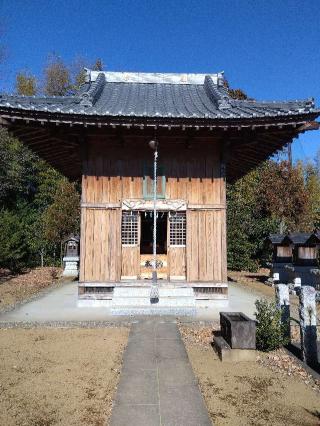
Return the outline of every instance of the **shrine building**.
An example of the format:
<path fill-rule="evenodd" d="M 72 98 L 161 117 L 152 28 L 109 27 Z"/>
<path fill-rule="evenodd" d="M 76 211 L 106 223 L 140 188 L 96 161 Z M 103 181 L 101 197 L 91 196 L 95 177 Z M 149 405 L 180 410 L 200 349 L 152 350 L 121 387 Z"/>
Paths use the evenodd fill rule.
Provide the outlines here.
<path fill-rule="evenodd" d="M 83 303 L 95 301 L 99 306 L 112 303 L 116 288 L 145 287 L 151 286 L 153 202 L 153 153 L 149 146 L 151 139 L 158 142 L 157 213 L 157 266 L 159 287 L 167 288 L 192 289 L 195 300 L 227 299 L 226 198 L 226 182 L 234 182 L 289 143 L 301 133 L 319 127 L 315 120 L 320 114 L 312 99 L 299 101 L 263 102 L 249 99 L 237 100 L 229 97 L 223 74 L 178 74 L 105 72 L 86 70 L 86 82 L 76 95 L 57 97 L 32 97 L 12 95 L 0 95 L 0 114 L 1 124 L 33 151 L 70 179 L 82 181 L 79 296 Z"/>

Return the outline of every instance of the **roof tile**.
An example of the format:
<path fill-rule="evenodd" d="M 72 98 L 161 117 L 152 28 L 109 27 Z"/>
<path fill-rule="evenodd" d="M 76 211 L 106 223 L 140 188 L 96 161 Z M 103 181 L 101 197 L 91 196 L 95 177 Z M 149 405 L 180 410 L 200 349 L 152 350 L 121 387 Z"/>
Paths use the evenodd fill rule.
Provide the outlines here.
<path fill-rule="evenodd" d="M 76 95 L 51 97 L 0 96 L 0 108 L 31 110 L 55 113 L 67 113 L 117 117 L 132 116 L 151 118 L 155 117 L 160 118 L 168 117 L 173 118 L 212 119 L 221 118 L 225 119 L 244 118 L 258 118 L 293 115 L 311 112 L 320 112 L 314 109 L 314 100 L 282 102 L 258 102 L 251 100 L 235 100 L 230 98 L 225 87 L 221 83 L 222 77 L 206 76 L 201 84 L 200 75 L 191 75 L 190 78 L 167 74 L 130 74 L 118 73 L 90 72 L 93 76 L 79 91 Z"/>

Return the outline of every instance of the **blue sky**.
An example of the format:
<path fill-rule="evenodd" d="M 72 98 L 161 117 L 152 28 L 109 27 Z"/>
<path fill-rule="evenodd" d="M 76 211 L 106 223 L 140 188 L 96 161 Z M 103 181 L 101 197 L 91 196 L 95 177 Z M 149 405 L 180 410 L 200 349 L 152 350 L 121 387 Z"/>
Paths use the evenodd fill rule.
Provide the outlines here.
<path fill-rule="evenodd" d="M 82 56 L 92 61 L 98 57 L 102 58 L 106 69 L 117 71 L 190 72 L 212 73 L 223 70 L 232 87 L 240 87 L 252 97 L 258 99 L 303 99 L 313 96 L 320 108 L 320 0 L 227 0 L 221 1 L 211 0 L 130 0 L 124 1 L 90 0 L 0 0 L 0 24 L 3 33 L 2 37 L 7 53 L 5 63 L 1 66 L 0 90 L 13 91 L 16 72 L 23 69 L 28 70 L 36 75 L 40 74 L 49 52 L 56 52 L 68 63 L 76 57 Z M 294 158 L 312 158 L 320 147 L 320 131 L 301 135 L 293 146 Z"/>

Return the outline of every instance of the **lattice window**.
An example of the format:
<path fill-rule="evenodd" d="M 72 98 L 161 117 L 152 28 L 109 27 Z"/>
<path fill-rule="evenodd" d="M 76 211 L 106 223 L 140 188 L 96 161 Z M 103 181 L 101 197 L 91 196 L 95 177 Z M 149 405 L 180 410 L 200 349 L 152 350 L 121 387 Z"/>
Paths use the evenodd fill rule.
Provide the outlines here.
<path fill-rule="evenodd" d="M 123 212 L 122 215 L 122 222 L 121 231 L 122 241 L 122 245 L 130 245 L 128 246 L 138 245 L 138 241 L 139 233 L 138 231 L 139 227 L 139 216 L 138 212 Z"/>
<path fill-rule="evenodd" d="M 170 245 L 173 246 L 185 246 L 186 244 L 186 213 L 184 212 L 178 212 L 174 213 L 171 213 L 169 217 L 170 229 Z"/>

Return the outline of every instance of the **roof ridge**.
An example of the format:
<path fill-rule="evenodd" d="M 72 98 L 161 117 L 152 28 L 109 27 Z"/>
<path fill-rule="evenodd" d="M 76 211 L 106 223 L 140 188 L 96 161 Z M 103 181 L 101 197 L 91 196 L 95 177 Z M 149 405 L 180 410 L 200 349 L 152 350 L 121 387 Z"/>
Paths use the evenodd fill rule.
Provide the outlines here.
<path fill-rule="evenodd" d="M 220 80 L 222 79 L 218 79 L 218 84 L 214 84 L 213 80 L 212 79 L 209 75 L 207 75 L 204 80 L 204 85 L 203 83 L 204 89 L 205 91 L 210 100 L 215 104 L 218 109 L 225 109 L 232 108 L 231 99 L 226 90 L 224 90 L 223 83 L 224 82 Z"/>
<path fill-rule="evenodd" d="M 97 79 L 92 83 L 87 91 L 82 93 L 81 96 L 82 99 L 80 103 L 83 106 L 88 107 L 92 107 L 96 99 L 98 98 L 102 91 L 105 84 L 106 80 L 105 76 L 103 72 L 99 72 Z"/>
<path fill-rule="evenodd" d="M 144 83 L 146 84 L 151 83 L 174 84 L 194 84 L 203 85 L 206 75 L 210 76 L 217 85 L 219 79 L 223 79 L 224 71 L 213 74 L 193 73 L 162 73 L 140 72 L 125 72 L 103 71 L 96 71 L 85 68 L 86 74 L 86 82 L 94 82 L 102 72 L 105 76 L 106 82 L 121 83 Z"/>

